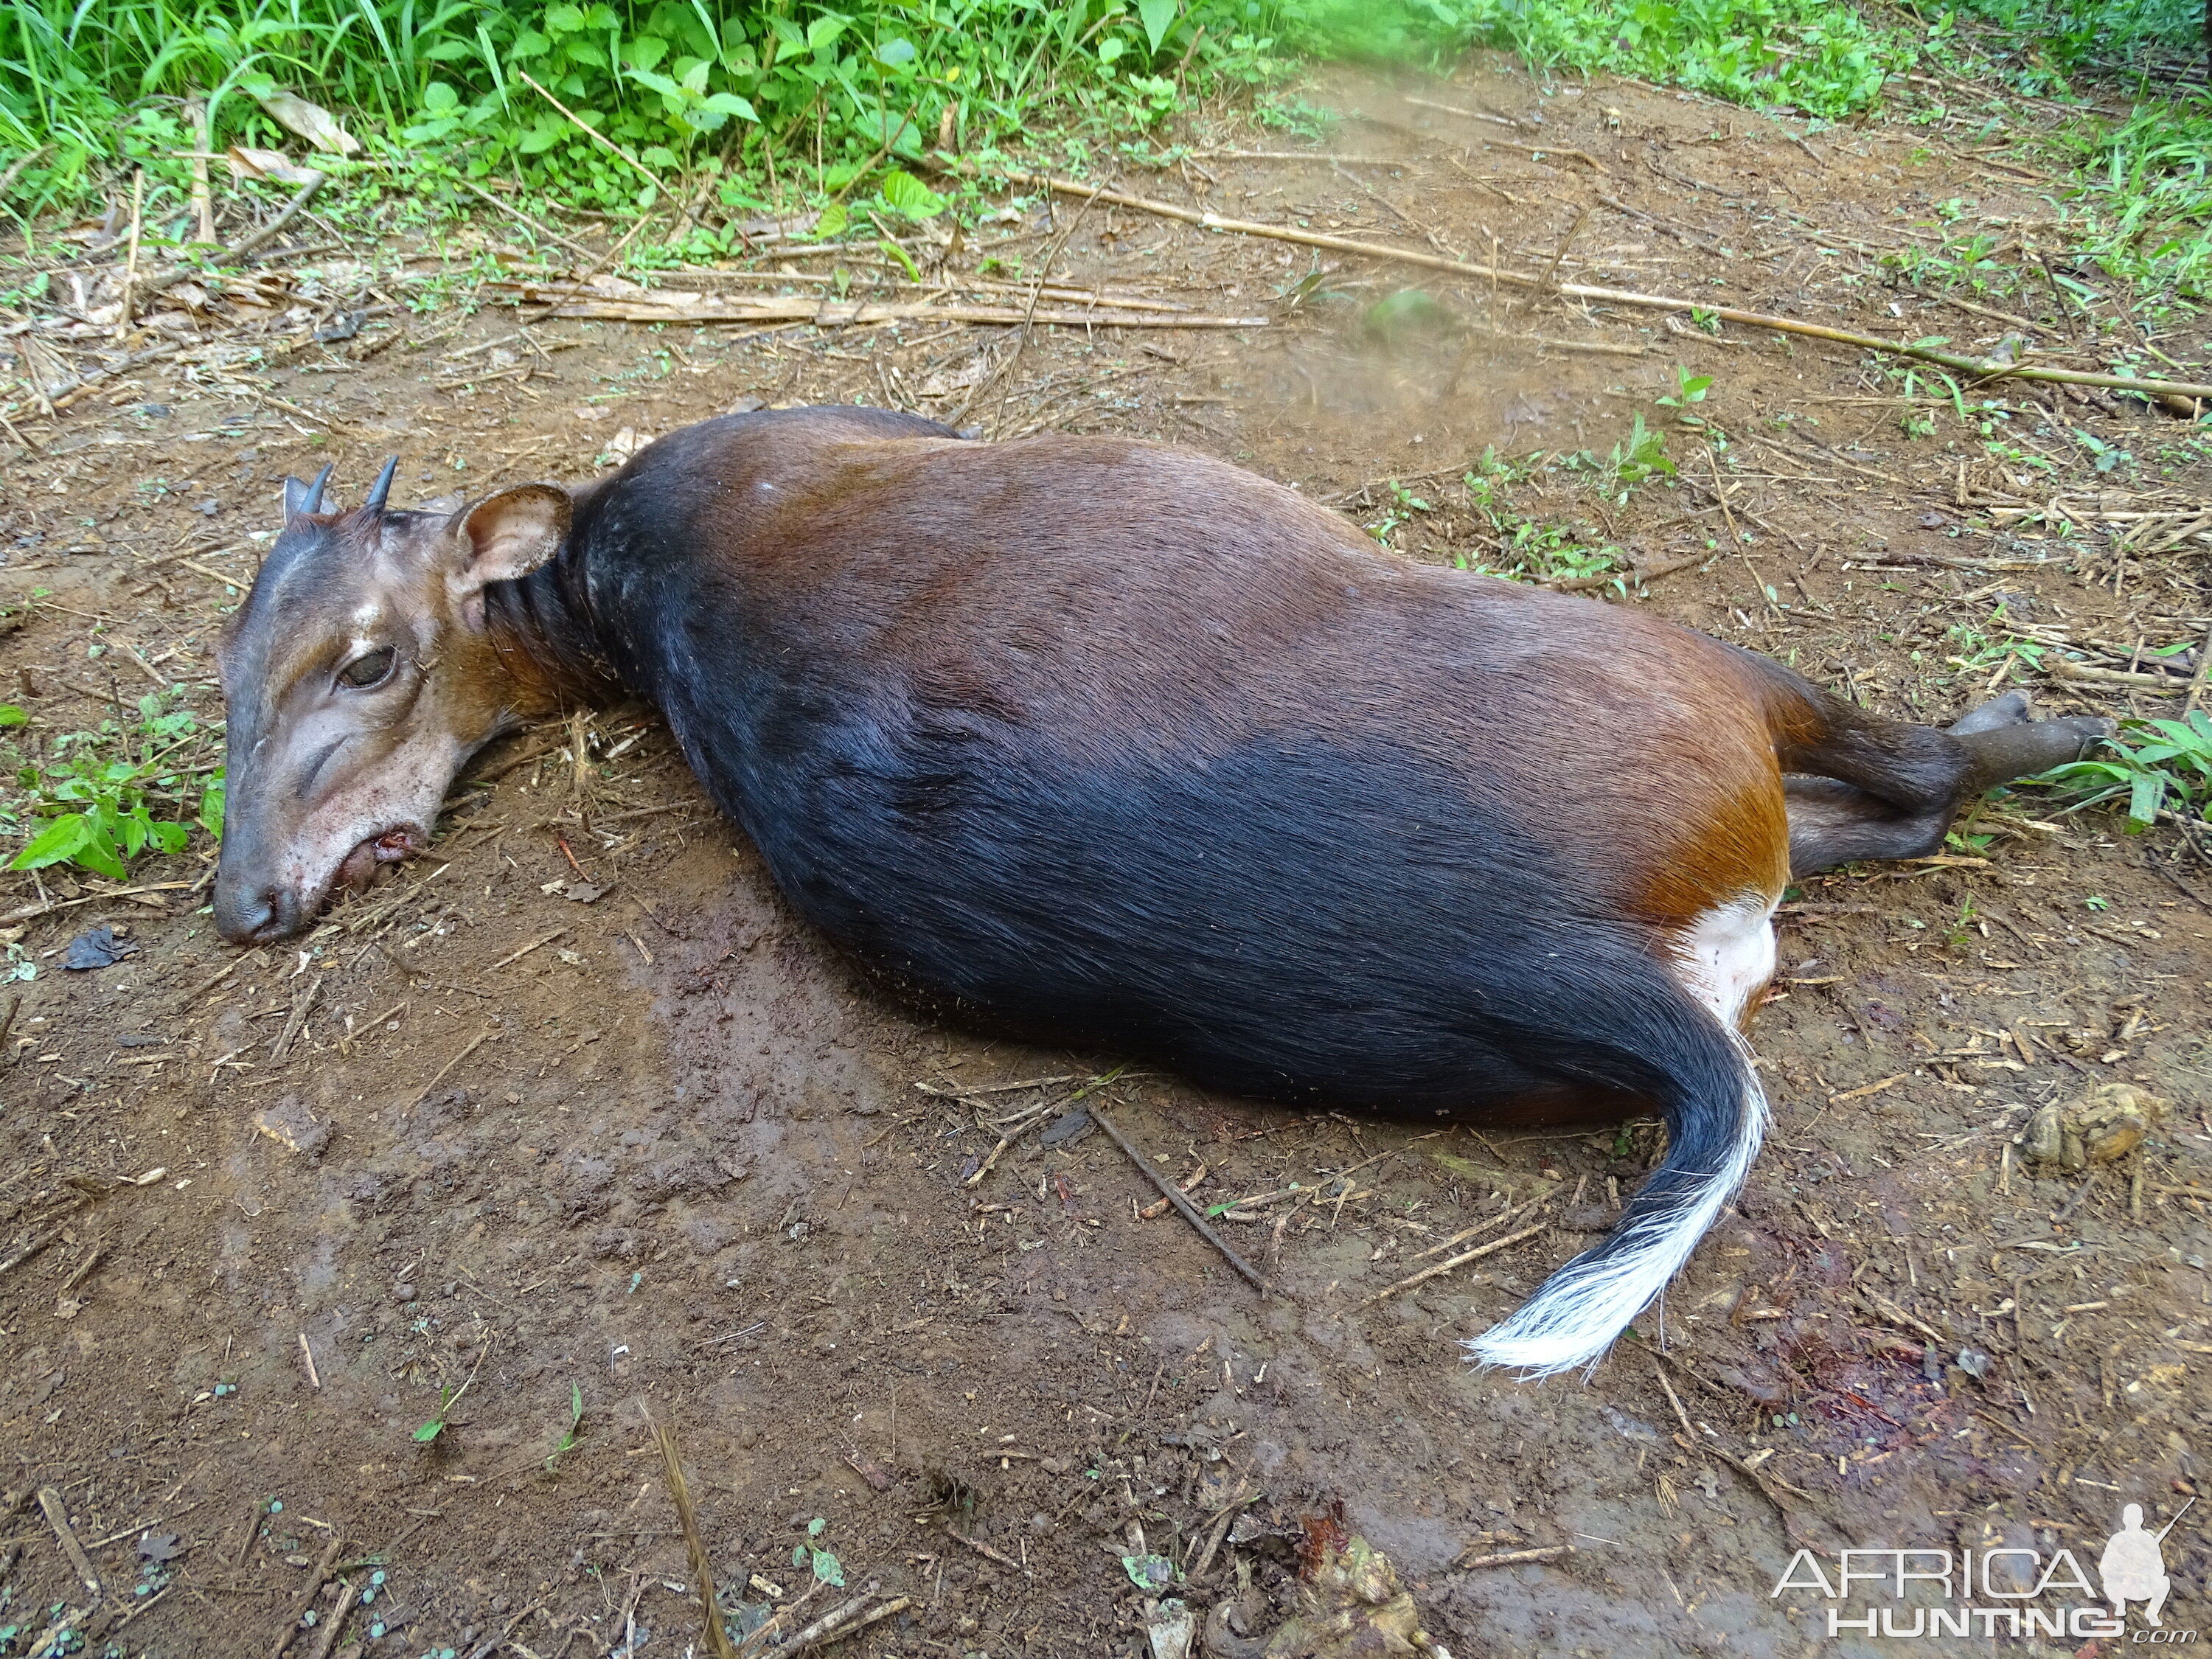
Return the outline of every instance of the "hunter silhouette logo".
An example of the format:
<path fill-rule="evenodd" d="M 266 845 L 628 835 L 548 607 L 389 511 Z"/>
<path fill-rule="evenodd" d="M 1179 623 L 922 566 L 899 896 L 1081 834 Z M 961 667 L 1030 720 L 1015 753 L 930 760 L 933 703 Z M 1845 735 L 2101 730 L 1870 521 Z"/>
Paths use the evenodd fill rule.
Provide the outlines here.
<path fill-rule="evenodd" d="M 2171 1590 L 2171 1581 L 2165 1571 L 2161 1547 L 2163 1540 L 2196 1500 L 2193 1497 L 2155 1535 L 2143 1529 L 2142 1505 L 2131 1504 L 2124 1507 L 2122 1528 L 2107 1543 L 2099 1562 L 2099 1575 L 2116 1618 L 2125 1620 L 2128 1601 L 2145 1601 L 2144 1616 L 2150 1626 L 2160 1626 L 2160 1613 Z"/>

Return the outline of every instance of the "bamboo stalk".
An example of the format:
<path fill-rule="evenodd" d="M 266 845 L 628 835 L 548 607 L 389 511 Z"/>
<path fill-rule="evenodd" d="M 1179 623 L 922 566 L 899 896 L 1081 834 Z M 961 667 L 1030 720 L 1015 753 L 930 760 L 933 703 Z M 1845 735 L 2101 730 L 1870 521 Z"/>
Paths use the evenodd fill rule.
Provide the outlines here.
<path fill-rule="evenodd" d="M 1983 381 L 2011 379 L 2084 386 L 2131 392 L 2161 399 L 2212 400 L 2212 384 L 2122 376 L 2001 362 L 1722 305 L 1578 283 L 1559 283 L 1553 291 L 1568 298 L 1666 312 L 1702 312 L 1722 320 L 1934 363 Z M 1262 237 L 1529 289 L 1547 289 L 1544 278 L 1473 262 L 1279 225 L 1245 221 L 1124 192 L 1105 191 L 1049 174 L 1010 170 L 1006 176 L 1015 182 L 1097 199 L 1211 230 Z"/>

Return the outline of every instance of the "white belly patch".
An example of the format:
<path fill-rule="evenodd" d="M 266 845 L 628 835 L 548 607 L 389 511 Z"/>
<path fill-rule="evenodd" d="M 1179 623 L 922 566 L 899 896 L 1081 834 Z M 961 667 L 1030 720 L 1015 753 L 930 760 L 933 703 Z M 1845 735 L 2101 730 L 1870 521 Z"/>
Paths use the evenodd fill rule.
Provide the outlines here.
<path fill-rule="evenodd" d="M 1739 899 L 1702 914 L 1675 944 L 1676 973 L 1681 985 L 1694 999 L 1711 1009 L 1728 1029 L 1737 1028 L 1749 996 L 1772 976 L 1776 961 L 1776 942 L 1771 918 L 1780 898 L 1748 893 Z"/>

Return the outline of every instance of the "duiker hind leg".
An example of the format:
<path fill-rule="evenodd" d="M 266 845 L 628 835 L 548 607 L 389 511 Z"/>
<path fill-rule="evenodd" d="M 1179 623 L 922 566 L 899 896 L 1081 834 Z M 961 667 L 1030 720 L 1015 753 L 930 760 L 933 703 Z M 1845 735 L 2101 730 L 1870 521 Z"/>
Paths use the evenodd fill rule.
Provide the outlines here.
<path fill-rule="evenodd" d="M 1802 876 L 1850 861 L 1922 857 L 1937 851 L 1959 808 L 1992 786 L 2075 760 L 2112 729 L 2109 721 L 2090 717 L 2033 720 L 2025 695 L 2015 691 L 1973 709 L 1946 731 L 1881 720 L 1835 699 L 1821 699 L 1826 730 L 1813 738 L 1781 744 L 1793 875 Z"/>

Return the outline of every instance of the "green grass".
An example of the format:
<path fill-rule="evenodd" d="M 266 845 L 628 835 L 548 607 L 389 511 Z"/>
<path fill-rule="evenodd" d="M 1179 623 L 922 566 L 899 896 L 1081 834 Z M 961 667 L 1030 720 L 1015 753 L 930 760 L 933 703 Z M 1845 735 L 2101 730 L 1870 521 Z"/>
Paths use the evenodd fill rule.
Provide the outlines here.
<path fill-rule="evenodd" d="M 21 224 L 118 200 L 131 168 L 147 173 L 149 234 L 173 247 L 189 240 L 191 153 L 236 144 L 299 149 L 268 101 L 289 91 L 329 108 L 361 144 L 350 158 L 323 158 L 339 178 L 321 210 L 402 229 L 481 204 L 459 184 L 489 185 L 526 203 L 631 216 L 677 198 L 716 218 L 806 204 L 834 206 L 830 223 L 927 217 L 937 200 L 925 162 L 943 143 L 989 164 L 1001 149 L 1048 142 L 1077 166 L 1117 144 L 1133 147 L 1194 94 L 1279 80 L 1295 60 L 1344 54 L 1448 67 L 1472 46 L 1510 48 L 1544 75 L 1620 73 L 1825 121 L 1858 117 L 1887 103 L 1970 102 L 1997 133 L 2040 142 L 2071 181 L 2055 203 L 2066 251 L 2050 282 L 2085 265 L 2127 284 L 2154 311 L 2212 287 L 2212 97 L 2143 98 L 2130 118 L 2085 116 L 2056 132 L 2023 129 L 2010 100 L 2023 93 L 2072 96 L 2086 76 L 2112 79 L 2198 52 L 2199 0 L 1962 0 L 1959 7 L 1842 5 L 1829 0 L 0 0 L 0 170 L 23 161 L 3 204 Z M 2027 279 L 1967 225 L 1904 276 L 2008 297 Z M 634 264 L 709 258 L 738 251 L 730 234 L 690 227 L 680 243 L 632 248 Z M 1260 117 L 1312 137 L 1326 118 L 1291 95 L 1261 100 Z"/>
<path fill-rule="evenodd" d="M 1034 111 L 1048 106 L 1062 125 L 1103 137 L 1159 120 L 1186 88 L 1272 74 L 1269 8 L 1254 0 L 1078 0 L 1064 6 L 1024 0 L 866 0 L 841 9 L 813 0 L 742 5 L 681 0 L 466 3 L 453 0 L 8 0 L 0 8 L 0 163 L 44 146 L 15 192 L 21 216 L 84 200 L 117 166 L 143 164 L 158 191 L 157 213 L 181 207 L 193 148 L 290 142 L 262 100 L 288 90 L 333 109 L 363 144 L 356 166 L 379 172 L 389 187 L 416 188 L 444 171 L 518 182 L 530 196 L 628 210 L 670 189 L 717 188 L 732 208 L 794 192 L 841 193 L 872 167 L 915 162 L 945 137 L 972 152 L 1025 131 Z"/>
<path fill-rule="evenodd" d="M 2067 810 L 2076 811 L 2109 800 L 2124 800 L 2130 831 L 2147 830 L 2164 811 L 2201 824 L 2212 804 L 2212 714 L 2196 709 L 2184 720 L 2162 718 L 2123 721 L 2123 732 L 2092 757 L 2057 768 L 2040 779 L 2077 798 Z"/>

